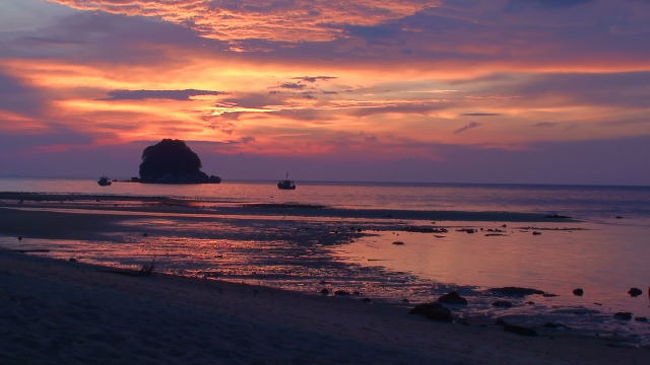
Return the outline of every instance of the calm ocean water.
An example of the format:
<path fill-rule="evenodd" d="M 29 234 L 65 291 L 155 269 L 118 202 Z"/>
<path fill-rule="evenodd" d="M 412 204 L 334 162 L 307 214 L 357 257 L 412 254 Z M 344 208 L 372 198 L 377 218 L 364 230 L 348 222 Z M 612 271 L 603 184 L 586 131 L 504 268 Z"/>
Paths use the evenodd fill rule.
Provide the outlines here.
<path fill-rule="evenodd" d="M 497 222 L 437 222 L 450 230 L 445 235 L 380 229 L 350 243 L 335 245 L 294 245 L 287 240 L 238 238 L 244 231 L 281 232 L 272 225 L 235 225 L 225 222 L 193 222 L 173 215 L 138 219 L 127 224 L 161 232 L 145 238 L 140 235 L 125 235 L 120 243 L 32 239 L 17 243 L 14 237 L 0 237 L 0 247 L 48 247 L 51 256 L 62 258 L 79 257 L 85 261 L 120 266 L 136 266 L 154 258 L 161 270 L 182 275 L 210 274 L 221 279 L 260 284 L 313 293 L 321 289 L 321 283 L 378 298 L 397 301 L 406 298 L 416 301 L 429 300 L 453 288 L 468 296 L 472 304 L 469 315 L 522 315 L 564 325 L 588 333 L 623 337 L 635 343 L 650 344 L 650 323 L 639 321 L 622 321 L 613 318 L 613 312 L 630 312 L 636 317 L 650 317 L 650 188 L 644 187 L 429 184 L 298 183 L 296 191 L 279 191 L 273 182 L 226 182 L 216 185 L 151 185 L 115 182 L 111 187 L 100 187 L 93 180 L 0 178 L 0 191 L 173 197 L 224 203 L 289 203 L 314 204 L 340 208 L 528 212 L 555 213 L 576 218 L 576 222 L 554 223 L 527 223 Z M 494 297 L 484 295 L 486 288 L 517 286 L 538 288 L 560 296 L 521 299 L 512 309 L 493 308 Z M 644 295 L 633 298 L 626 294 L 630 287 L 641 287 Z M 471 235 L 457 229 L 464 227 L 486 230 Z M 571 290 L 578 287 L 586 289 L 583 297 L 572 296 Z M 323 225 L 317 217 L 299 224 Z M 488 230 L 499 229 L 499 234 L 487 234 Z M 403 241 L 405 245 L 392 245 L 395 240 Z M 284 229 L 295 230 L 300 226 L 289 226 Z"/>
<path fill-rule="evenodd" d="M 62 193 L 104 194 L 146 196 L 162 196 L 239 203 L 290 203 L 313 204 L 337 207 L 390 209 L 537 212 L 553 212 L 579 218 L 607 218 L 615 216 L 650 217 L 650 187 L 584 186 L 538 185 L 429 184 L 367 183 L 299 183 L 295 191 L 279 191 L 273 182 L 226 182 L 215 185 L 159 185 L 116 182 L 110 187 L 100 187 L 92 180 L 0 178 L 0 191 Z"/>

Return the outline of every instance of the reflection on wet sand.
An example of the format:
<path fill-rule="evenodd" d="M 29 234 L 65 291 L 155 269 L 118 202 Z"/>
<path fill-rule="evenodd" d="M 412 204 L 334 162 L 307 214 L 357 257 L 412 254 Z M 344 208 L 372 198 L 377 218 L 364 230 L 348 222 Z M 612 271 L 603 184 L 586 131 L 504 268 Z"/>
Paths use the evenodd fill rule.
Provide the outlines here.
<path fill-rule="evenodd" d="M 261 285 L 324 295 L 345 294 L 360 298 L 416 303 L 428 301 L 454 289 L 468 298 L 470 306 L 456 309 L 457 314 L 469 321 L 479 322 L 502 316 L 519 316 L 540 326 L 550 323 L 592 334 L 596 332 L 619 335 L 637 342 L 648 342 L 650 334 L 646 323 L 613 321 L 611 313 L 624 310 L 647 317 L 647 300 L 620 296 L 618 285 L 645 285 L 637 280 L 646 277 L 647 269 L 639 263 L 643 256 L 628 257 L 625 252 L 639 252 L 634 239 L 644 232 L 644 225 L 634 229 L 565 220 L 549 222 L 476 221 L 437 221 L 388 218 L 363 218 L 333 217 L 329 211 L 321 217 L 304 209 L 324 210 L 308 207 L 228 207 L 227 214 L 212 207 L 162 206 L 152 207 L 151 201 L 107 207 L 84 201 L 64 204 L 33 202 L 18 206 L 7 203 L 0 211 L 2 215 L 0 245 L 4 248 L 69 260 L 139 270 L 152 264 L 156 272 Z M 500 297 L 486 289 L 510 285 L 537 288 L 560 296 L 554 297 L 534 296 L 509 301 L 509 306 L 493 305 Z M 606 253 L 608 240 L 629 237 L 617 254 Z M 576 286 L 585 286 L 589 295 L 579 298 L 567 294 Z M 627 270 L 618 270 L 616 276 L 606 276 L 608 265 L 626 265 Z M 256 214 L 255 209 L 283 210 L 284 215 Z"/>

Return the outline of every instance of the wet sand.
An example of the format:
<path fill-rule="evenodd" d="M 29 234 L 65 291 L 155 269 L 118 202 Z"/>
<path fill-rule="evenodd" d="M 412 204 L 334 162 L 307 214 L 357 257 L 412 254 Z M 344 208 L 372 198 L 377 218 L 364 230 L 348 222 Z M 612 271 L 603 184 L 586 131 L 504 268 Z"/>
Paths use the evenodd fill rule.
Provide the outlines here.
<path fill-rule="evenodd" d="M 148 276 L 119 275 L 105 267 L 0 251 L 0 300 L 3 310 L 0 314 L 0 327 L 3 333 L 0 343 L 0 364 L 118 364 L 122 363 L 181 364 L 292 364 L 367 363 L 406 364 L 429 363 L 452 364 L 587 364 L 644 363 L 650 354 L 648 349 L 622 348 L 608 340 L 559 334 L 548 336 L 525 337 L 503 331 L 502 327 L 440 323 L 408 314 L 407 307 L 386 303 L 361 301 L 359 297 L 326 297 L 240 284 L 172 276 L 158 273 Z M 66 239 L 109 239 L 115 230 L 141 233 L 146 227 L 122 225 L 125 210 L 136 217 L 173 212 L 187 215 L 185 219 L 202 223 L 217 216 L 195 216 L 205 211 L 190 206 L 148 205 L 145 210 L 99 206 L 95 200 L 80 207 L 91 211 L 55 212 L 51 209 L 81 208 L 58 202 L 5 202 L 0 209 L 0 235 L 31 238 Z M 348 240 L 361 234 L 355 228 L 332 233 L 332 228 L 343 224 L 337 220 L 331 226 L 320 222 L 302 233 L 279 231 L 272 234 L 299 242 L 314 239 L 336 242 Z M 239 224 L 254 224 L 258 218 L 277 227 L 294 227 L 290 221 L 255 215 L 244 206 L 245 217 L 239 217 Z M 265 232 L 255 232 L 255 240 L 265 239 Z M 247 240 L 246 232 L 237 232 L 238 238 Z"/>
<path fill-rule="evenodd" d="M 112 273 L 101 267 L 5 252 L 0 252 L 0 281 L 2 310 L 0 322 L 3 334 L 0 343 L 0 362 L 4 364 L 116 364 L 120 363 L 209 364 L 292 364 L 365 363 L 408 364 L 425 363 L 458 364 L 584 364 L 644 363 L 650 354 L 649 350 L 611 347 L 605 340 L 575 337 L 526 337 L 504 332 L 493 326 L 485 327 L 439 323 L 408 314 L 404 308 L 382 303 L 367 303 L 351 298 L 312 296 L 260 287 L 154 274 L 150 276 L 129 276 Z"/>
<path fill-rule="evenodd" d="M 315 217 L 335 219 L 408 220 L 436 221 L 515 222 L 575 222 L 569 217 L 536 213 L 493 211 L 420 210 L 382 209 L 362 209 L 340 208 L 306 204 L 252 204 L 186 199 L 187 200 L 159 197 L 145 197 L 110 195 L 22 193 L 18 192 L 0 192 L 0 205 L 7 207 L 23 207 L 68 208 L 98 210 L 144 211 L 155 212 L 193 213 L 204 214 L 207 210 L 211 214 L 223 216 L 240 216 L 281 217 L 285 216 L 298 217 Z"/>

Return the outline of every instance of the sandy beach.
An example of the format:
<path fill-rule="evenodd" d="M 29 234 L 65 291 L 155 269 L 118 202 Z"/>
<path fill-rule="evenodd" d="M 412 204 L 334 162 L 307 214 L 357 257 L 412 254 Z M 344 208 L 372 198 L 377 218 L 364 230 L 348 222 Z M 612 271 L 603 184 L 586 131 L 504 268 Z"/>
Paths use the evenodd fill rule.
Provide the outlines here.
<path fill-rule="evenodd" d="M 0 278 L 3 339 L 0 343 L 0 359 L 3 364 L 118 364 L 125 363 L 160 364 L 358 364 L 363 363 L 410 364 L 425 363 L 458 364 L 642 364 L 650 354 L 649 350 L 612 347 L 608 341 L 591 338 L 569 337 L 526 337 L 504 332 L 497 326 L 482 327 L 440 323 L 408 314 L 406 309 L 387 304 L 367 303 L 350 298 L 312 296 L 260 287 L 168 276 L 160 274 L 138 277 L 117 274 L 101 267 L 3 252 L 0 256 Z"/>
<path fill-rule="evenodd" d="M 314 291 L 312 295 L 259 286 L 169 275 L 154 271 L 152 275 L 137 276 L 116 272 L 115 268 L 88 264 L 82 259 L 62 260 L 23 254 L 14 249 L 0 252 L 1 323 L 0 362 L 4 364 L 120 364 L 124 363 L 165 364 L 304 364 L 363 363 L 410 364 L 429 363 L 452 364 L 584 364 L 644 363 L 650 354 L 648 348 L 631 348 L 611 340 L 557 333 L 528 337 L 507 332 L 493 323 L 441 323 L 408 313 L 411 305 L 399 305 L 352 296 L 323 296 Z M 123 222 L 172 214 L 194 224 L 219 221 L 232 222 L 232 207 L 227 214 L 212 211 L 208 216 L 192 206 L 161 204 L 128 208 L 125 204 L 105 206 L 95 200 L 80 203 L 31 201 L 4 203 L 0 213 L 0 233 L 5 236 L 22 237 L 26 241 L 39 238 L 59 240 L 116 240 L 115 232 L 119 231 L 123 238 L 146 231 L 156 235 L 168 235 L 174 232 Z M 285 220 L 278 220 L 272 215 L 254 213 L 259 207 L 244 207 L 235 220 L 241 225 L 251 225 L 255 232 L 217 228 L 222 236 L 241 239 L 273 240 L 279 237 L 301 243 L 316 239 L 326 242 L 346 241 L 359 236 L 360 221 L 321 221 L 296 231 L 296 223 L 286 216 L 286 207 L 271 207 L 272 211 L 285 209 Z M 290 207 L 298 220 L 305 207 Z M 367 216 L 365 225 L 378 223 Z"/>

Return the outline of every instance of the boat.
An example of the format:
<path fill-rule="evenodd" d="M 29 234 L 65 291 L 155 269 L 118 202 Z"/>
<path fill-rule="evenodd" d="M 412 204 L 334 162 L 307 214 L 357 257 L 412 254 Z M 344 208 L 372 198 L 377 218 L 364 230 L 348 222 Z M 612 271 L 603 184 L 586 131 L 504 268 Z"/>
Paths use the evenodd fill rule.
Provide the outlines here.
<path fill-rule="evenodd" d="M 97 181 L 98 185 L 103 186 L 109 186 L 113 183 L 112 182 L 108 177 L 105 176 L 103 176 Z"/>
<path fill-rule="evenodd" d="M 288 171 L 284 180 L 280 180 L 277 184 L 278 189 L 285 190 L 295 190 L 296 186 L 294 181 L 289 179 L 289 178 Z"/>

